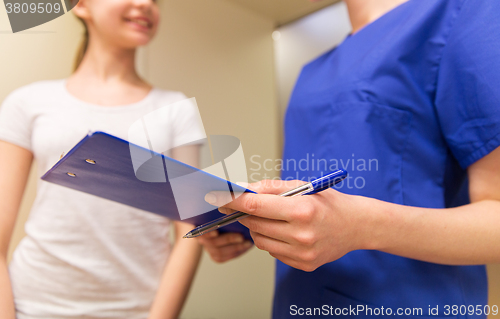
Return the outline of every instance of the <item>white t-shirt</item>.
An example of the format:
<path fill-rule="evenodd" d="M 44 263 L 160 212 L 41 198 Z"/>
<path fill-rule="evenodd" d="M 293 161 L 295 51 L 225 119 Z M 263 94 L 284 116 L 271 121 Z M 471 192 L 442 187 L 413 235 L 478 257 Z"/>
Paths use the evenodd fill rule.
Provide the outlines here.
<path fill-rule="evenodd" d="M 9 267 L 18 319 L 97 318 L 146 318 L 171 249 L 169 241 L 169 219 L 134 208 L 43 181 L 38 179 L 37 195 L 25 228 L 27 235 L 20 243 Z M 141 102 L 120 106 L 100 106 L 84 102 L 71 95 L 66 89 L 66 80 L 38 82 L 19 89 L 8 96 L 0 109 L 0 139 L 15 144 L 32 151 L 37 162 L 39 177 L 55 164 L 63 153 L 69 150 L 90 131 L 103 131 L 127 140 L 130 125 L 150 112 L 186 98 L 182 93 L 153 89 Z M 162 151 L 206 137 L 200 125 L 196 106 L 171 106 L 161 141 L 166 141 Z"/>

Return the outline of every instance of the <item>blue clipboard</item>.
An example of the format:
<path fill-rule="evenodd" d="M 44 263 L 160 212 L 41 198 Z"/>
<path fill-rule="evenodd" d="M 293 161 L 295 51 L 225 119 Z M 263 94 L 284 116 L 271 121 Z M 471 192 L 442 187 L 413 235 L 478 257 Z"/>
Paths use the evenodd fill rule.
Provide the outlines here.
<path fill-rule="evenodd" d="M 195 176 L 195 181 L 188 179 L 189 183 L 180 184 L 183 201 L 187 200 L 193 203 L 193 210 L 202 209 L 205 213 L 182 220 L 196 226 L 207 223 L 224 215 L 203 200 L 207 192 L 220 190 L 225 191 L 229 189 L 235 192 L 254 192 L 240 186 L 163 155 L 103 132 L 94 132 L 88 134 L 48 171 L 42 176 L 42 180 L 80 191 L 166 217 L 173 220 L 181 220 L 175 197 L 172 188 L 171 179 L 186 176 Z M 164 171 L 166 178 L 164 182 L 147 182 L 139 179 L 132 160 L 131 149 L 136 154 L 152 158 L 141 166 L 143 175 L 159 160 L 169 167 Z M 251 239 L 248 229 L 237 222 L 220 230 L 220 232 L 235 232 L 242 233 L 246 239 Z M 175 184 L 179 194 L 179 185 Z"/>

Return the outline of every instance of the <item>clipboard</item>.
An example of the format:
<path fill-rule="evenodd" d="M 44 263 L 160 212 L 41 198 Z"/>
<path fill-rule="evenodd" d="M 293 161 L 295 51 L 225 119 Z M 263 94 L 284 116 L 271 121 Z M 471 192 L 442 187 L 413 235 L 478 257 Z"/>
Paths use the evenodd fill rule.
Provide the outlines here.
<path fill-rule="evenodd" d="M 217 208 L 205 202 L 204 195 L 211 191 L 228 191 L 243 193 L 252 191 L 240 186 L 161 154 L 131 143 L 115 136 L 98 131 L 87 135 L 78 143 L 47 172 L 40 179 L 56 184 L 130 206 L 174 220 L 178 220 L 198 226 L 224 216 Z M 153 167 L 158 168 L 158 163 L 163 163 L 165 178 L 155 182 L 143 181 L 140 177 L 151 173 Z M 239 232 L 247 239 L 251 239 L 248 229 L 239 223 L 235 223 L 224 228 L 219 232 Z M 174 191 L 179 194 L 176 199 L 182 198 L 183 209 L 191 209 L 192 218 L 181 218 L 175 196 Z M 149 158 L 138 170 L 134 165 L 132 155 L 144 158 Z M 173 190 L 173 181 L 181 181 L 176 183 Z"/>

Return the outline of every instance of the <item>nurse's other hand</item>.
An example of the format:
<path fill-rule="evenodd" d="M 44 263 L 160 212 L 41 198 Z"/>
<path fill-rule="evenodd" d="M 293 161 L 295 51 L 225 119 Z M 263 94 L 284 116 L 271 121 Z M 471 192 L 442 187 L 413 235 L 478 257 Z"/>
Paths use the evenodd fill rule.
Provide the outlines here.
<path fill-rule="evenodd" d="M 245 193 L 223 207 L 227 209 L 242 211 L 252 215 L 239 221 L 244 225 L 249 228 L 255 244 L 257 248 L 267 251 L 274 257 L 295 268 L 307 271 L 312 271 L 325 264 L 341 257 L 351 251 L 359 249 L 370 249 L 368 244 L 372 239 L 369 235 L 371 222 L 370 211 L 373 205 L 377 205 L 377 201 L 365 197 L 346 195 L 331 189 L 312 195 L 287 198 L 269 194 L 278 194 L 301 185 L 304 181 L 278 181 L 267 180 L 252 184 L 248 187 L 260 194 Z M 214 192 L 213 197 L 207 195 L 206 199 L 212 200 L 212 205 L 226 202 L 226 194 Z"/>
<path fill-rule="evenodd" d="M 196 238 L 202 246 L 203 245 L 206 250 L 215 262 L 222 263 L 238 257 L 247 251 L 252 247 L 252 243 L 248 240 L 245 240 L 241 234 L 237 233 L 229 233 L 219 234 L 218 231 L 213 231 Z"/>

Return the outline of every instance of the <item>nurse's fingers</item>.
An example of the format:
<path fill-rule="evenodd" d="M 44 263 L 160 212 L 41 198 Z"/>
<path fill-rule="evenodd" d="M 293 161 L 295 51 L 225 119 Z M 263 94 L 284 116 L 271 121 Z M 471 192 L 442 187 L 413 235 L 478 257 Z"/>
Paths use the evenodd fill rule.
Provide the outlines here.
<path fill-rule="evenodd" d="M 290 190 L 306 183 L 306 182 L 298 180 L 287 181 L 283 180 L 263 180 L 258 182 L 246 185 L 248 186 L 245 187 L 260 194 L 272 194 L 277 195 L 286 191 Z M 211 204 L 216 201 L 217 206 L 222 206 L 232 201 L 240 196 L 246 193 L 239 192 L 219 191 L 215 191 L 209 193 L 205 195 L 205 201 Z"/>
<path fill-rule="evenodd" d="M 292 267 L 306 271 L 313 271 L 321 265 L 318 261 L 318 255 L 313 250 L 301 248 L 263 235 L 255 232 L 251 232 L 251 235 L 254 241 L 256 247 L 262 250 L 268 251 L 270 255 L 278 259 L 288 265 Z"/>
<path fill-rule="evenodd" d="M 262 194 L 256 194 L 246 193 L 238 197 L 231 202 L 226 204 L 224 202 L 225 198 L 223 193 L 220 200 L 219 197 L 219 192 L 210 192 L 205 198 L 210 205 L 219 206 L 223 206 L 230 209 L 243 212 L 260 217 L 271 219 L 282 220 L 287 221 L 293 219 L 295 215 L 304 209 L 306 205 L 306 201 L 299 197 L 291 198 L 287 198 L 274 195 Z"/>
<path fill-rule="evenodd" d="M 219 207 L 218 210 L 223 214 L 228 215 L 234 213 L 235 211 L 229 208 L 223 207 Z"/>
<path fill-rule="evenodd" d="M 239 222 L 249 229 L 252 232 L 277 240 L 288 243 L 290 243 L 290 240 L 287 231 L 290 225 L 287 221 L 276 220 L 264 218 L 253 216 L 248 217 L 240 220 Z"/>
<path fill-rule="evenodd" d="M 276 195 L 292 189 L 297 187 L 306 183 L 306 182 L 298 180 L 293 180 L 289 181 L 283 180 L 263 180 L 258 182 L 254 183 L 248 185 L 248 188 L 260 194 L 274 194 Z"/>
<path fill-rule="evenodd" d="M 255 245 L 258 249 L 266 251 L 273 254 L 284 255 L 284 256 L 292 254 L 293 247 L 289 244 L 285 242 L 274 239 L 252 231 L 250 233 L 254 241 Z"/>
<path fill-rule="evenodd" d="M 220 211 L 220 207 L 225 205 L 229 203 L 244 193 L 234 193 L 227 191 L 212 191 L 214 192 L 210 192 L 205 195 L 204 200 L 211 205 L 219 207 Z"/>
<path fill-rule="evenodd" d="M 301 270 L 308 272 L 311 272 L 319 268 L 314 265 L 288 257 L 288 256 L 278 254 L 270 253 L 271 256 L 292 267 Z"/>
<path fill-rule="evenodd" d="M 277 195 L 284 192 L 302 185 L 307 182 L 296 180 L 288 181 L 282 180 L 264 180 L 251 184 L 239 185 L 252 190 L 260 194 L 272 194 Z M 219 207 L 220 212 L 227 215 L 235 212 L 236 210 L 226 207 L 222 207 L 240 196 L 245 193 L 237 192 L 232 193 L 225 191 L 216 191 L 206 194 L 205 199 L 208 203 Z"/>

